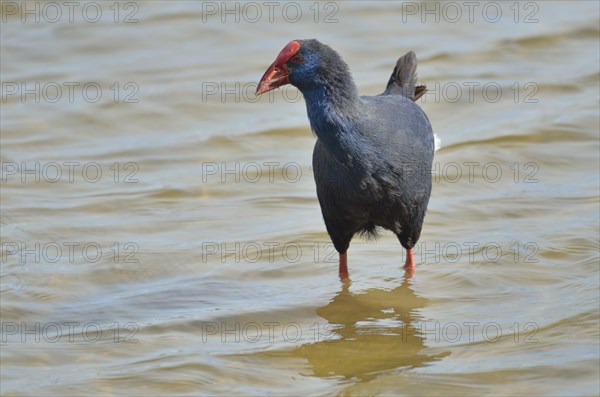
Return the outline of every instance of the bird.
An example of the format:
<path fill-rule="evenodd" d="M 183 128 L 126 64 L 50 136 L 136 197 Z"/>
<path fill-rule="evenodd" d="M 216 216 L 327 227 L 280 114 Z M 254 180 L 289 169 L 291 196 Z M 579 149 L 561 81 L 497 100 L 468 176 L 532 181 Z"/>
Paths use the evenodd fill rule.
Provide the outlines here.
<path fill-rule="evenodd" d="M 360 96 L 348 66 L 335 50 L 315 39 L 290 41 L 280 52 L 259 81 L 256 91 L 257 96 L 287 84 L 295 85 L 304 98 L 311 128 L 316 137 L 312 162 L 317 195 L 326 229 L 339 256 L 338 274 L 341 280 L 349 280 L 347 253 L 352 237 L 357 234 L 367 238 L 376 238 L 380 229 L 392 230 L 407 253 L 404 268 L 411 276 L 415 269 L 414 248 L 420 236 L 432 188 L 431 171 L 435 147 L 434 135 L 430 121 L 416 101 L 427 91 L 424 85 L 417 86 L 417 59 L 414 52 L 410 51 L 398 59 L 384 91 L 376 96 Z"/>

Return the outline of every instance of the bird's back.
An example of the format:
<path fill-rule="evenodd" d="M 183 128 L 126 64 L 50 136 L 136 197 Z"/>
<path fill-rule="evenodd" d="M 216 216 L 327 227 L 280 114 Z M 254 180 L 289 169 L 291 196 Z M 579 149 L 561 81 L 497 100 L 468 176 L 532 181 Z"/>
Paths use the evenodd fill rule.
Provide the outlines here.
<path fill-rule="evenodd" d="M 429 196 L 431 188 L 431 168 L 434 150 L 434 139 L 432 129 L 428 119 L 419 106 L 400 95 L 388 95 L 384 96 L 361 96 L 361 111 L 354 126 L 357 134 L 357 144 L 360 148 L 356 162 L 360 166 L 350 167 L 341 163 L 331 154 L 318 139 L 315 145 L 313 163 L 318 192 L 327 190 L 333 202 L 345 202 L 349 210 L 356 206 L 362 207 L 374 204 L 377 208 L 380 201 L 395 206 L 398 201 L 405 203 L 421 200 L 423 196 Z"/>

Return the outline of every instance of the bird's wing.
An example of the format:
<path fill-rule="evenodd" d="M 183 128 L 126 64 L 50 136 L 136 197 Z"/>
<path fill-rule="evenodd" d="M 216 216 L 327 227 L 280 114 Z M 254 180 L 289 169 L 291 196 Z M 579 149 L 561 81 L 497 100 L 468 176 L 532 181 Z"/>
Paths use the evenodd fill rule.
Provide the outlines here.
<path fill-rule="evenodd" d="M 410 51 L 403 56 L 399 58 L 389 80 L 385 90 L 381 95 L 402 95 L 414 101 L 418 100 L 427 91 L 424 85 L 416 86 L 417 76 L 416 70 L 417 66 L 417 59 L 414 51 Z"/>

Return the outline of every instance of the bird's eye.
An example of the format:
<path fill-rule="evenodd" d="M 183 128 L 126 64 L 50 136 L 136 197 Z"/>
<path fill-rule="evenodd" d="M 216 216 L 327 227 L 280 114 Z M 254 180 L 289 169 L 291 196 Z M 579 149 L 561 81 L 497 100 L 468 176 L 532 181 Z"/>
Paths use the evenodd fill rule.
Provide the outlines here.
<path fill-rule="evenodd" d="M 296 63 L 300 63 L 302 61 L 302 57 L 298 56 L 294 56 L 292 59 L 292 62 Z"/>

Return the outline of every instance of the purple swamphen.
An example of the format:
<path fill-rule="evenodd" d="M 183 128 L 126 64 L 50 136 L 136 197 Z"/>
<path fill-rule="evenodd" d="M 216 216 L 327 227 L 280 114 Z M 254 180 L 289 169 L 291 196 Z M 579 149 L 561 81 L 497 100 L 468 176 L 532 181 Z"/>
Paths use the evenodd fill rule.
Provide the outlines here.
<path fill-rule="evenodd" d="M 348 66 L 332 48 L 313 39 L 292 41 L 284 47 L 260 80 L 255 94 L 261 94 L 289 83 L 301 90 L 305 100 L 311 127 L 317 138 L 313 154 L 313 167 L 319 201 L 328 233 L 339 255 L 339 275 L 342 280 L 348 278 L 347 251 L 352 237 L 357 233 L 376 237 L 376 228 L 380 227 L 394 232 L 407 252 L 405 268 L 411 274 L 414 270 L 413 248 L 419 239 L 431 191 L 431 169 L 434 152 L 434 136 L 429 120 L 421 108 L 414 102 L 426 92 L 425 86 L 416 86 L 416 56 L 412 51 L 399 58 L 384 92 L 377 96 L 359 96 Z"/>

